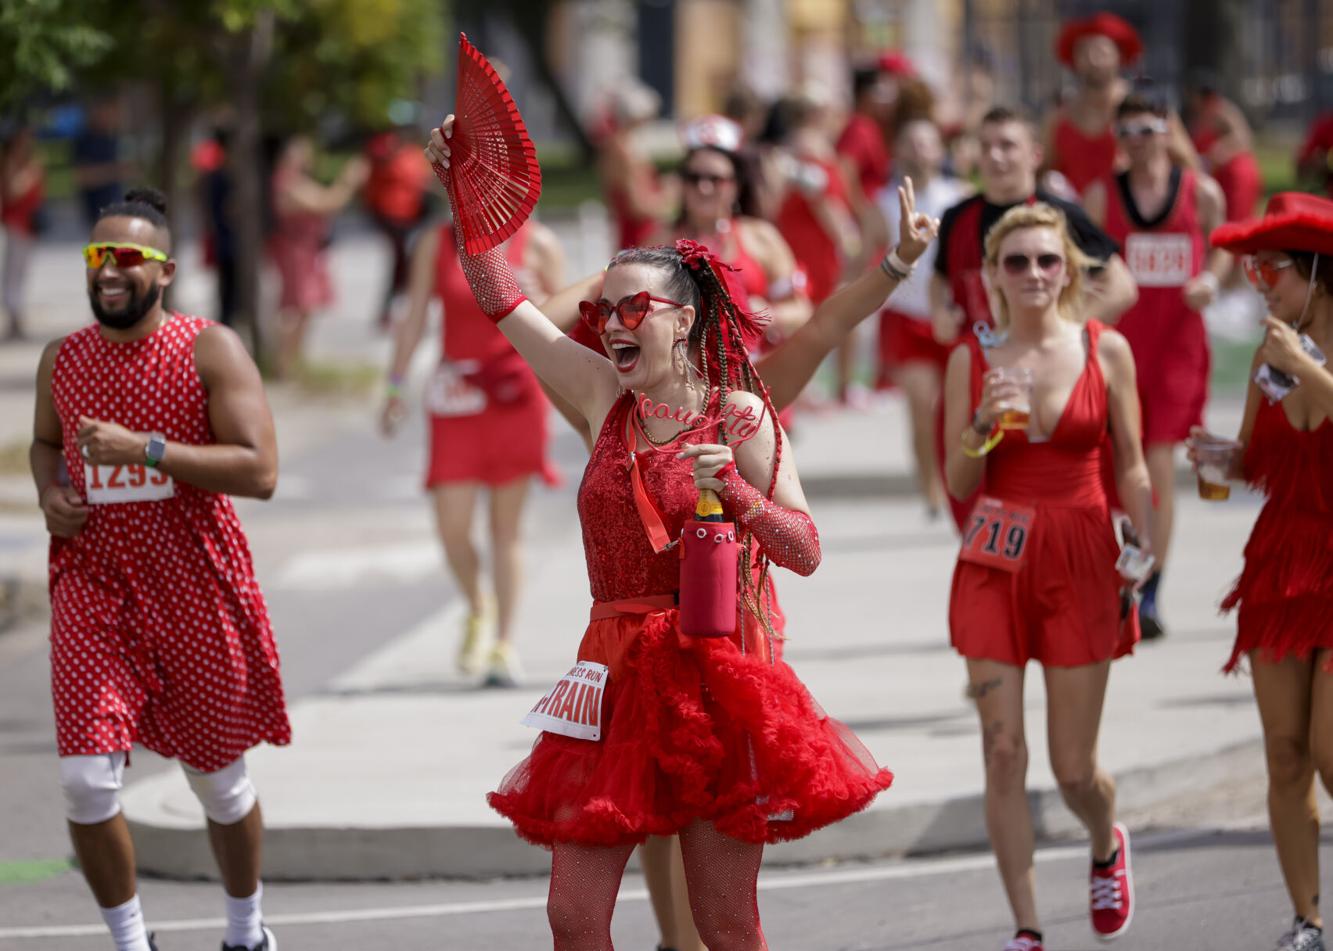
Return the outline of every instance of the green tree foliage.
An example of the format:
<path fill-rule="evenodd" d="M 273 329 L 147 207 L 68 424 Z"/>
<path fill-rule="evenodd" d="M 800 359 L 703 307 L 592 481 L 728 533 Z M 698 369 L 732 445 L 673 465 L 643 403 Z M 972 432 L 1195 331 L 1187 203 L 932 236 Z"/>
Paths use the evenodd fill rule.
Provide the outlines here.
<path fill-rule="evenodd" d="M 30 103 L 35 96 L 45 92 L 63 92 L 72 86 L 77 69 L 96 60 L 111 47 L 112 38 L 88 23 L 79 15 L 84 5 L 70 0 L 4 0 L 0 5 L 0 62 L 0 113 Z"/>
<path fill-rule="evenodd" d="M 322 116 L 340 116 L 356 125 L 373 127 L 385 124 L 389 104 L 397 99 L 416 99 L 421 76 L 440 70 L 445 54 L 443 4 L 438 0 L 306 0 L 298 17 L 279 23 L 270 68 L 265 77 L 265 111 L 278 125 L 305 129 Z"/>

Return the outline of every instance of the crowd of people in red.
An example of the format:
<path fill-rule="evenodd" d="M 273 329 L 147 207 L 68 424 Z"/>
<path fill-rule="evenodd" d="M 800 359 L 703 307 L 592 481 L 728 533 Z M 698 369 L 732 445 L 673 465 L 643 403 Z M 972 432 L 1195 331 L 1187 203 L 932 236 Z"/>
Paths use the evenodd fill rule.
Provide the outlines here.
<path fill-rule="evenodd" d="M 440 362 L 428 388 L 430 451 L 426 477 L 448 561 L 468 604 L 458 667 L 500 686 L 519 679 L 511 631 L 521 586 L 520 519 L 532 477 L 554 478 L 548 455 L 548 400 L 584 440 L 590 456 L 576 497 L 592 602 L 573 668 L 528 716 L 539 737 L 488 798 L 523 838 L 552 850 L 548 914 L 556 951 L 606 951 L 622 871 L 641 845 L 666 950 L 763 951 L 755 887 L 765 844 L 802 837 L 864 808 L 893 781 L 847 727 L 826 715 L 782 656 L 785 629 L 772 569 L 812 575 L 823 553 L 787 434 L 792 403 L 833 353 L 841 395 L 851 398 L 855 329 L 876 317 L 883 377 L 906 392 L 923 495 L 935 511 L 949 501 L 961 536 L 946 617 L 979 716 L 987 828 L 1015 925 L 1004 951 L 1041 951 L 1023 690 L 1029 661 L 1042 667 L 1052 769 L 1065 802 L 1089 833 L 1088 923 L 1102 941 L 1125 935 L 1135 913 L 1132 845 L 1097 743 L 1111 663 L 1163 631 L 1156 595 L 1171 536 L 1176 450 L 1184 443 L 1206 499 L 1242 478 L 1266 497 L 1226 608 L 1237 608 L 1237 636 L 1226 669 L 1248 664 L 1264 729 L 1272 831 L 1296 918 L 1277 951 L 1322 951 L 1315 776 L 1333 790 L 1333 497 L 1329 496 L 1333 403 L 1333 199 L 1284 192 L 1255 218 L 1259 183 L 1242 114 L 1203 81 L 1188 129 L 1167 104 L 1122 78 L 1143 47 L 1129 23 L 1101 13 L 1065 25 L 1054 48 L 1078 87 L 1043 123 L 995 105 L 972 128 L 977 191 L 954 177 L 928 86 L 902 56 L 886 55 L 856 74 L 853 116 L 838 130 L 814 90 L 779 101 L 760 128 L 751 96 L 684 126 L 678 191 L 640 152 L 632 130 L 651 116 L 652 99 L 627 87 L 609 128 L 601 167 L 621 246 L 603 271 L 566 287 L 560 242 L 535 220 L 479 251 L 464 209 L 406 242 L 425 214 L 405 143 L 385 140 L 321 185 L 306 140 L 288 141 L 273 171 L 273 257 L 283 275 L 283 368 L 294 366 L 309 316 L 329 299 L 323 256 L 329 217 L 365 186 L 396 258 L 383 306 L 405 291 L 381 422 L 388 434 L 403 420 L 405 377 L 435 301 L 444 309 Z M 139 190 L 98 209 L 84 254 L 93 324 L 47 346 L 39 365 L 31 465 L 51 543 L 52 688 L 70 837 L 118 951 L 153 949 L 135 887 L 132 841 L 117 799 L 133 742 L 180 761 L 205 813 L 226 896 L 224 951 L 274 951 L 277 939 L 261 918 L 260 809 L 243 757 L 254 744 L 290 742 L 276 643 L 230 495 L 271 497 L 278 474 L 274 431 L 258 371 L 231 330 L 162 306 L 177 269 L 162 196 Z M 1210 360 L 1202 312 L 1239 269 L 1269 307 L 1236 439 L 1202 429 Z M 451 162 L 468 143 L 452 115 L 430 134 L 425 155 L 455 202 Z M 490 504 L 492 577 L 486 581 L 469 528 L 482 493 Z M 21 197 L 41 188 L 29 145 L 1 166 Z M 689 554 L 716 546 L 727 583 L 700 588 Z M 730 606 L 707 632 L 694 628 L 703 598 Z M 1307 165 L 1330 149 L 1312 136 Z"/>

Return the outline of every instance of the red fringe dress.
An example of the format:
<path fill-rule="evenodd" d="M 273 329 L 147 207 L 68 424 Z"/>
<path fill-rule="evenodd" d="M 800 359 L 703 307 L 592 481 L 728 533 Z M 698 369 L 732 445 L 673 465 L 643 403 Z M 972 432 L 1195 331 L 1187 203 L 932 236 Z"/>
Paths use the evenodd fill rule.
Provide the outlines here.
<path fill-rule="evenodd" d="M 784 662 L 775 659 L 758 625 L 747 625 L 742 638 L 691 638 L 680 633 L 677 608 L 669 606 L 679 586 L 679 555 L 675 548 L 656 555 L 650 546 L 631 489 L 626 428 L 633 401 L 623 397 L 608 415 L 587 466 L 578 501 L 594 608 L 577 657 L 609 666 L 601 718 L 601 740 L 593 741 L 542 732 L 530 753 L 488 798 L 492 807 L 512 821 L 521 837 L 543 846 L 566 842 L 604 847 L 642 841 L 646 836 L 672 834 L 696 820 L 712 821 L 723 834 L 754 843 L 795 839 L 865 808 L 893 780 L 846 727 L 827 716 Z M 673 538 L 692 514 L 696 495 L 689 460 L 650 450 L 637 454 L 644 485 Z M 716 432 L 705 430 L 686 441 L 715 441 Z"/>
<path fill-rule="evenodd" d="M 1246 481 L 1268 497 L 1245 548 L 1243 572 L 1222 606 L 1225 611 L 1239 606 L 1237 637 L 1225 671 L 1236 671 L 1243 654 L 1257 650 L 1265 661 L 1277 662 L 1290 655 L 1306 660 L 1319 650 L 1333 650 L 1333 423 L 1326 421 L 1312 431 L 1293 428 L 1281 404 L 1262 400 L 1243 462 Z M 1333 674 L 1333 654 L 1323 668 Z"/>
<path fill-rule="evenodd" d="M 952 585 L 949 614 L 952 644 L 963 657 L 993 660 L 1021 667 L 1033 659 L 1047 666 L 1070 667 L 1096 663 L 1131 653 L 1139 635 L 1136 610 L 1122 610 L 1121 579 L 1114 565 L 1119 554 L 1103 477 L 1102 460 L 1108 425 L 1107 388 L 1097 353 L 1102 324 L 1089 320 L 1086 329 L 1086 364 L 1048 441 L 1030 443 L 1024 431 L 1010 431 L 986 458 L 985 495 L 1035 511 L 1017 570 L 1011 571 L 958 558 Z M 974 336 L 965 343 L 971 350 L 972 406 L 979 404 L 986 365 L 983 351 Z"/>

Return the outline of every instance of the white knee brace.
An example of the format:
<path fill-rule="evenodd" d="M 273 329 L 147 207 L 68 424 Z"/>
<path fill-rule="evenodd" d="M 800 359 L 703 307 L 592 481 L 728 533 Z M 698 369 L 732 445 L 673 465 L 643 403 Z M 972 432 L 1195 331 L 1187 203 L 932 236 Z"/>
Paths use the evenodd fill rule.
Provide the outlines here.
<path fill-rule="evenodd" d="M 240 757 L 228 765 L 212 773 L 203 773 L 182 764 L 188 783 L 201 804 L 208 818 L 218 825 L 232 825 L 242 820 L 250 813 L 257 801 L 256 794 L 247 773 L 244 757 Z"/>
<path fill-rule="evenodd" d="M 113 818 L 120 812 L 119 793 L 123 785 L 123 774 L 127 755 L 123 751 L 107 754 L 65 756 L 59 758 L 59 779 L 66 803 L 66 816 L 72 823 L 87 825 L 99 824 Z"/>

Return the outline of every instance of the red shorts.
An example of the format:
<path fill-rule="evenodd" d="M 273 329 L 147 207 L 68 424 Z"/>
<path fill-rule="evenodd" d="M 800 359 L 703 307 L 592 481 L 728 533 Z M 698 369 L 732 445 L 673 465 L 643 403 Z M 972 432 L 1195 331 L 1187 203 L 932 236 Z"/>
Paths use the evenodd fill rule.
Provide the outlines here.
<path fill-rule="evenodd" d="M 889 368 L 914 363 L 925 363 L 935 366 L 943 373 L 953 344 L 941 344 L 935 339 L 930 319 L 922 319 L 887 308 L 880 313 L 879 338 L 879 352 L 881 368 Z"/>
<path fill-rule="evenodd" d="M 430 416 L 429 465 L 425 481 L 427 489 L 446 483 L 477 482 L 494 487 L 536 474 L 549 484 L 555 484 L 559 477 L 548 458 L 548 401 L 540 391 L 534 391 L 519 402 L 508 406 L 490 407 L 472 415 L 447 417 L 435 415 Z"/>

